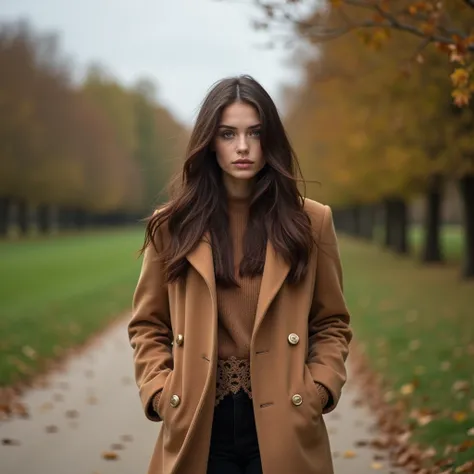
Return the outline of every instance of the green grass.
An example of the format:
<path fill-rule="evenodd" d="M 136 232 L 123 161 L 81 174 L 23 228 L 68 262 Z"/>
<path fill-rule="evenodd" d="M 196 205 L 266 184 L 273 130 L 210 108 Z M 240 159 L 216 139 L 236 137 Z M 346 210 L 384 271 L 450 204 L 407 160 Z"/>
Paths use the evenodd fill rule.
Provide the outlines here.
<path fill-rule="evenodd" d="M 464 250 L 463 234 L 461 226 L 447 225 L 443 227 L 441 234 L 441 246 L 443 255 L 447 262 L 457 262 L 461 260 Z M 409 235 L 409 242 L 414 251 L 415 255 L 419 255 L 422 249 L 424 234 L 422 226 L 412 226 Z"/>
<path fill-rule="evenodd" d="M 0 316 L 0 386 L 25 380 L 40 369 L 46 360 L 60 356 L 64 350 L 82 343 L 91 335 L 104 327 L 122 312 L 130 308 L 133 289 L 137 279 L 140 263 L 136 251 L 142 244 L 143 232 L 139 227 L 117 231 L 98 232 L 16 242 L 0 242 L 0 299 L 1 303 Z"/>
<path fill-rule="evenodd" d="M 453 262 L 458 262 L 461 260 L 464 250 L 463 232 L 461 226 L 455 225 L 446 225 L 442 227 L 441 236 L 441 249 L 443 256 L 448 263 Z M 415 258 L 419 258 L 423 247 L 424 231 L 422 225 L 411 225 L 408 234 L 408 242 L 410 250 Z M 382 244 L 384 236 L 384 230 L 382 226 L 377 226 L 374 232 L 376 242 Z"/>
<path fill-rule="evenodd" d="M 387 397 L 395 403 L 400 402 L 406 404 L 408 413 L 415 409 L 434 412 L 433 421 L 421 427 L 416 418 L 408 420 L 415 425 L 414 439 L 442 453 L 447 445 L 458 445 L 469 438 L 467 432 L 474 424 L 474 282 L 461 281 L 458 265 L 438 266 L 423 266 L 414 259 L 398 257 L 373 245 L 341 237 L 341 247 L 345 273 L 345 285 L 347 300 L 352 313 L 354 332 L 358 340 L 363 343 L 374 369 L 382 374 L 387 385 Z M 451 455 L 458 465 L 474 457 L 474 447 L 463 452 Z M 449 236 L 451 256 L 458 252 L 460 240 L 453 231 Z M 457 391 L 453 388 L 458 381 L 469 382 L 469 391 Z M 401 388 L 405 385 L 415 387 L 412 395 L 402 395 Z"/>

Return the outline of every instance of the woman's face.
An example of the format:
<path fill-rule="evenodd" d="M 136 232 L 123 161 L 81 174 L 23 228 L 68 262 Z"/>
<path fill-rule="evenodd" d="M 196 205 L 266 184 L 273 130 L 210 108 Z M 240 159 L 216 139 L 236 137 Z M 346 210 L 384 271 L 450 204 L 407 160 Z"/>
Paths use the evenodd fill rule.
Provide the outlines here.
<path fill-rule="evenodd" d="M 238 188 L 249 185 L 265 164 L 261 149 L 260 136 L 261 125 L 258 114 L 254 107 L 246 103 L 236 102 L 224 108 L 214 144 L 218 163 L 223 172 L 224 183 L 228 190 L 233 188 L 238 192 Z"/>

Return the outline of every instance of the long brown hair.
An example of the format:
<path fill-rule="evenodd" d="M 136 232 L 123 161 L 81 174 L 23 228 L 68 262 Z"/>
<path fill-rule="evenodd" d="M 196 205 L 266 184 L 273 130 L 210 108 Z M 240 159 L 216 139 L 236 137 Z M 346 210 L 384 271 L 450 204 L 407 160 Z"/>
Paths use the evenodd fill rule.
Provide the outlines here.
<path fill-rule="evenodd" d="M 180 183 L 171 200 L 148 220 L 142 253 L 150 242 L 155 245 L 155 232 L 165 221 L 170 235 L 169 243 L 160 253 L 168 283 L 185 277 L 189 265 L 185 257 L 198 243 L 206 231 L 209 231 L 213 253 L 216 281 L 223 286 L 237 285 L 234 275 L 232 243 L 229 235 L 226 193 L 221 176 L 221 172 L 212 146 L 224 108 L 237 101 L 248 103 L 258 111 L 261 124 L 261 144 L 265 165 L 256 178 L 255 190 L 250 203 L 248 223 L 243 242 L 243 257 L 240 267 L 240 275 L 254 276 L 263 272 L 267 240 L 271 241 L 275 249 L 290 265 L 288 283 L 297 283 L 306 273 L 314 241 L 309 218 L 303 209 L 303 198 L 298 189 L 296 171 L 301 172 L 297 159 L 288 139 L 274 102 L 261 85 L 248 75 L 222 79 L 213 86 L 203 101 L 188 144 L 184 166 L 178 177 Z"/>

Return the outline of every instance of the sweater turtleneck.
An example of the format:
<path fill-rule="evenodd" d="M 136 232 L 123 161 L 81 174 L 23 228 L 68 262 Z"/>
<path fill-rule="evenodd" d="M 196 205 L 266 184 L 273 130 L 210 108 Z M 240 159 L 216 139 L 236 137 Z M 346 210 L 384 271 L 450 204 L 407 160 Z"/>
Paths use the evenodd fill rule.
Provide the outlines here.
<path fill-rule="evenodd" d="M 234 275 L 239 287 L 234 286 L 227 288 L 218 285 L 217 290 L 218 320 L 218 356 L 219 360 L 218 371 L 217 402 L 230 392 L 236 393 L 239 389 L 243 389 L 250 397 L 249 355 L 250 345 L 262 275 L 252 277 L 239 275 L 240 264 L 243 256 L 243 241 L 248 221 L 250 198 L 228 197 L 229 232 L 233 248 L 234 266 Z"/>

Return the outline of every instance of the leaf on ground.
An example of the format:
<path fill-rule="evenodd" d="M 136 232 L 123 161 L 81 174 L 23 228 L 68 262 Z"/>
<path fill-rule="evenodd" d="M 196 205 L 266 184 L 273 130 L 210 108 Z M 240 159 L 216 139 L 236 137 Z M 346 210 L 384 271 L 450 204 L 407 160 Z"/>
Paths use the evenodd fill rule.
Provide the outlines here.
<path fill-rule="evenodd" d="M 452 387 L 452 390 L 456 392 L 465 392 L 469 391 L 470 387 L 470 383 L 468 381 L 464 380 L 459 380 L 455 382 Z"/>
<path fill-rule="evenodd" d="M 374 462 L 371 464 L 371 468 L 374 470 L 379 470 L 383 468 L 383 464 L 379 462 Z"/>
<path fill-rule="evenodd" d="M 352 458 L 356 457 L 356 455 L 355 451 L 351 450 L 346 450 L 343 455 L 344 458 Z"/>
<path fill-rule="evenodd" d="M 44 412 L 52 410 L 54 406 L 53 406 L 52 402 L 46 402 L 42 404 L 39 409 L 40 409 L 41 412 Z"/>
<path fill-rule="evenodd" d="M 19 402 L 15 402 L 12 406 L 12 413 L 13 413 L 23 418 L 29 418 L 30 414 L 28 408 L 25 404 Z"/>
<path fill-rule="evenodd" d="M 409 384 L 404 384 L 400 389 L 400 393 L 403 395 L 408 395 L 412 394 L 415 388 L 415 387 L 413 383 L 407 383 Z"/>
<path fill-rule="evenodd" d="M 55 425 L 47 425 L 45 429 L 47 433 L 54 433 L 58 432 L 58 427 Z"/>
<path fill-rule="evenodd" d="M 373 448 L 380 449 L 387 449 L 390 445 L 390 441 L 388 437 L 377 437 L 371 441 L 371 445 Z"/>
<path fill-rule="evenodd" d="M 32 360 L 35 360 L 37 357 L 37 352 L 31 347 L 27 345 L 22 347 L 22 351 L 25 356 Z"/>
<path fill-rule="evenodd" d="M 455 473 L 464 473 L 469 474 L 473 472 L 474 472 L 474 460 L 470 460 L 472 461 L 467 461 L 467 462 L 460 466 L 455 469 Z"/>
<path fill-rule="evenodd" d="M 437 452 L 435 448 L 434 447 L 430 447 L 423 451 L 422 456 L 423 459 L 427 459 L 435 457 L 437 454 Z"/>
<path fill-rule="evenodd" d="M 90 395 L 87 399 L 87 403 L 90 405 L 96 405 L 98 404 L 98 400 L 96 396 Z"/>
<path fill-rule="evenodd" d="M 79 412 L 76 410 L 70 410 L 66 411 L 66 417 L 71 418 L 77 418 L 79 416 Z"/>
<path fill-rule="evenodd" d="M 474 427 L 471 428 L 467 431 L 467 435 L 470 436 L 474 436 Z"/>
<path fill-rule="evenodd" d="M 454 420 L 460 423 L 464 422 L 467 418 L 467 413 L 462 411 L 456 411 L 452 413 L 452 416 Z"/>
<path fill-rule="evenodd" d="M 355 446 L 358 447 L 363 447 L 368 446 L 370 442 L 367 440 L 359 440 L 355 442 Z"/>
<path fill-rule="evenodd" d="M 463 452 L 474 447 L 474 440 L 465 440 L 458 446 L 457 451 L 459 452 Z"/>
<path fill-rule="evenodd" d="M 3 438 L 2 441 L 2 445 L 7 446 L 19 446 L 20 444 L 21 443 L 17 440 L 16 440 L 9 438 Z"/>
<path fill-rule="evenodd" d="M 119 457 L 117 453 L 112 451 L 106 451 L 102 453 L 102 457 L 107 460 L 115 460 L 119 459 Z"/>

